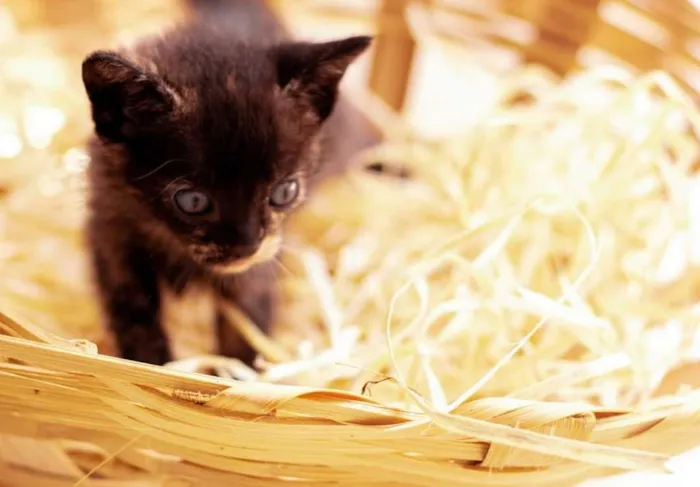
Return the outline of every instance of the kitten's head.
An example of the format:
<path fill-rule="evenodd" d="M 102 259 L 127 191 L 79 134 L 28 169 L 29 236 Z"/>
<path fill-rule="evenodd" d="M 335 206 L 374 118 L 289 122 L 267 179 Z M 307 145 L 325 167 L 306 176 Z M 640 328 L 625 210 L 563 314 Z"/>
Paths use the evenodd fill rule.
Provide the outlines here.
<path fill-rule="evenodd" d="M 245 46 L 211 30 L 184 30 L 146 44 L 126 55 L 103 51 L 94 52 L 83 62 L 83 80 L 90 100 L 98 145 L 93 164 L 108 165 L 110 177 L 123 178 L 134 204 L 144 214 L 133 215 L 144 223 L 163 227 L 200 263 L 223 272 L 238 272 L 274 256 L 280 245 L 280 227 L 285 215 L 305 199 L 307 186 L 321 165 L 319 130 L 334 108 L 339 84 L 349 65 L 370 45 L 369 37 L 353 37 L 337 41 L 313 43 L 294 42 L 269 46 Z"/>

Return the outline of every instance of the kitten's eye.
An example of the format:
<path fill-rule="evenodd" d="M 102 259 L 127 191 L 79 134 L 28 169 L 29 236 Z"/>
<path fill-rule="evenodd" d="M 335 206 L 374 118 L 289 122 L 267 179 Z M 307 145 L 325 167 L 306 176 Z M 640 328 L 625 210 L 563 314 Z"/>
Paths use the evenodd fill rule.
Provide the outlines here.
<path fill-rule="evenodd" d="M 211 202 L 208 196 L 200 191 L 189 189 L 183 189 L 176 192 L 173 199 L 179 210 L 188 215 L 201 215 L 207 213 L 211 208 Z"/>
<path fill-rule="evenodd" d="M 270 197 L 270 201 L 271 205 L 279 208 L 287 206 L 293 203 L 298 198 L 300 190 L 300 185 L 298 179 L 288 179 L 277 184 L 272 190 Z"/>

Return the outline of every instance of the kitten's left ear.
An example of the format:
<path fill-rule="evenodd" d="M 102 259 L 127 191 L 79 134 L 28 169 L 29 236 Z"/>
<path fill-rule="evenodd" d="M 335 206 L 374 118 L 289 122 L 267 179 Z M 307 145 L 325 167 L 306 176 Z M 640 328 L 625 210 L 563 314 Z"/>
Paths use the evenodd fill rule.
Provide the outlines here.
<path fill-rule="evenodd" d="M 287 91 L 293 96 L 307 99 L 323 122 L 332 112 L 337 96 L 339 84 L 350 64 L 358 58 L 371 44 L 372 38 L 368 36 L 353 36 L 345 39 L 319 43 L 299 42 L 286 43 L 277 47 L 277 68 L 278 72 L 277 81 L 279 86 Z"/>

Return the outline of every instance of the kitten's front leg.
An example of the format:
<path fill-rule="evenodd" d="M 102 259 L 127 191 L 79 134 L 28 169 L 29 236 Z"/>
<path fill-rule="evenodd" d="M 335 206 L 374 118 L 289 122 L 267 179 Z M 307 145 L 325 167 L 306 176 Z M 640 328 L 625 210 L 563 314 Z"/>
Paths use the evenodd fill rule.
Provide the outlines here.
<path fill-rule="evenodd" d="M 277 301 L 277 280 L 271 264 L 261 264 L 241 274 L 229 277 L 223 284 L 220 290 L 219 297 L 224 303 L 228 302 L 238 307 L 259 329 L 265 333 L 269 331 L 274 319 Z M 217 315 L 217 326 L 219 350 L 219 354 L 227 357 L 236 358 L 251 366 L 257 352 L 253 348 L 226 318 L 223 312 L 220 308 Z"/>
<path fill-rule="evenodd" d="M 99 292 L 106 321 L 114 336 L 119 355 L 125 359 L 157 365 L 162 365 L 172 360 L 167 338 L 160 322 L 160 296 L 156 271 L 146 252 L 136 248 L 105 249 L 98 246 L 92 252 L 95 279 Z"/>

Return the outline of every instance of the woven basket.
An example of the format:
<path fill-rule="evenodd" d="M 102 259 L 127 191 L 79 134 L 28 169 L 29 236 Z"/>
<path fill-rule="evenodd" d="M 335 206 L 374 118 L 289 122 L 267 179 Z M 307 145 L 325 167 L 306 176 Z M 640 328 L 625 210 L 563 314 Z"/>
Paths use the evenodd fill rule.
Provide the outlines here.
<path fill-rule="evenodd" d="M 173 487 L 235 485 L 389 486 L 480 485 L 570 486 L 581 480 L 634 468 L 663 467 L 666 454 L 680 453 L 700 443 L 700 405 L 686 396 L 670 399 L 643 410 L 611 410 L 584 404 L 562 404 L 492 397 L 467 402 L 448 415 L 433 411 L 416 398 L 422 412 L 404 411 L 364 396 L 338 391 L 238 382 L 132 363 L 99 354 L 89 342 L 64 340 L 11 316 L 0 313 L 0 484 L 11 486 Z M 560 75 L 599 61 L 625 63 L 639 70 L 666 69 L 690 88 L 697 86 L 698 61 L 693 53 L 700 17 L 689 2 L 644 0 L 609 2 L 583 0 L 421 1 L 407 6 L 407 2 L 386 0 L 378 22 L 379 35 L 370 76 L 372 89 L 397 111 L 405 105 L 416 48 L 410 33 L 411 7 L 432 12 L 434 32 L 451 42 L 469 45 L 476 51 L 487 44 L 517 54 L 522 61 L 542 63 Z M 314 16 L 353 16 L 370 25 L 376 16 L 370 7 L 331 1 L 306 1 Z M 293 2 L 275 2 L 284 16 Z M 557 445 L 558 456 L 551 455 L 551 444 Z M 626 454 L 622 447 L 638 450 Z"/>
<path fill-rule="evenodd" d="M 386 0 L 379 11 L 379 38 L 370 81 L 373 89 L 392 107 L 400 109 L 404 104 L 415 52 L 415 41 L 411 38 L 410 11 L 412 7 L 431 12 L 433 33 L 458 42 L 469 50 L 485 49 L 492 57 L 496 48 L 517 56 L 518 62 L 542 64 L 562 76 L 579 68 L 600 64 L 619 64 L 638 71 L 665 70 L 693 91 L 700 89 L 698 34 L 700 15 L 690 1 L 628 0 L 612 1 L 590 0 L 563 0 L 423 1 L 410 3 L 400 0 Z M 332 2 L 313 2 L 331 7 Z"/>

